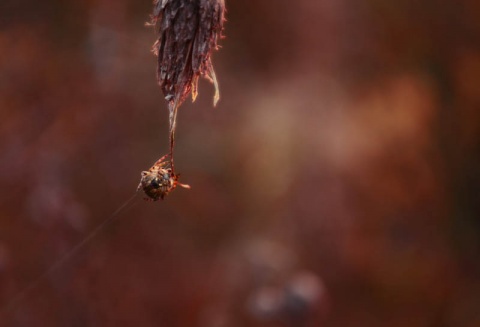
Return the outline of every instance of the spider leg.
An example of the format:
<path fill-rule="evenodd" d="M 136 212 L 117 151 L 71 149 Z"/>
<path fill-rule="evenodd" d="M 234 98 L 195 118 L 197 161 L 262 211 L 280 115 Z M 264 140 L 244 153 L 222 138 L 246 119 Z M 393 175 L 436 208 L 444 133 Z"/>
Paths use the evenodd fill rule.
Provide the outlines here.
<path fill-rule="evenodd" d="M 142 185 L 143 178 L 147 175 L 148 175 L 149 172 L 145 171 L 142 171 L 141 174 L 142 178 L 140 183 L 139 184 L 137 188 L 137 192 L 140 191 L 143 187 L 143 183 Z"/>
<path fill-rule="evenodd" d="M 162 168 L 166 166 L 170 162 L 166 161 L 166 158 L 170 156 L 170 154 L 167 154 L 165 155 L 156 161 L 154 165 L 153 166 L 153 167 L 157 167 L 155 166 Z"/>
<path fill-rule="evenodd" d="M 179 185 L 179 186 L 184 188 L 187 189 L 191 189 L 190 185 L 186 184 L 178 183 L 177 181 L 177 185 Z"/>

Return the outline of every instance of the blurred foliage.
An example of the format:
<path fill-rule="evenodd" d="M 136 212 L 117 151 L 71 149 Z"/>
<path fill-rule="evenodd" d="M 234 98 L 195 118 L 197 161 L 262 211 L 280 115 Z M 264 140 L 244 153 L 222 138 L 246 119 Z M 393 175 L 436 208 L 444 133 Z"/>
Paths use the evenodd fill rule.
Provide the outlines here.
<path fill-rule="evenodd" d="M 176 168 L 193 190 L 177 190 L 162 203 L 138 202 L 60 269 L 50 275 L 0 319 L 0 326 L 374 326 L 480 326 L 480 56 L 480 2 L 471 0 L 339 1 L 227 1 L 227 20 L 223 48 L 213 56 L 222 97 L 216 109 L 211 108 L 212 86 L 201 81 L 196 105 L 186 103 L 179 109 Z M 155 58 L 149 51 L 155 39 L 153 30 L 144 27 L 151 10 L 151 2 L 130 0 L 48 1 L 3 0 L 0 6 L 0 182 L 0 305 L 4 306 L 124 202 L 135 190 L 142 171 L 167 151 L 168 109 L 155 80 Z"/>

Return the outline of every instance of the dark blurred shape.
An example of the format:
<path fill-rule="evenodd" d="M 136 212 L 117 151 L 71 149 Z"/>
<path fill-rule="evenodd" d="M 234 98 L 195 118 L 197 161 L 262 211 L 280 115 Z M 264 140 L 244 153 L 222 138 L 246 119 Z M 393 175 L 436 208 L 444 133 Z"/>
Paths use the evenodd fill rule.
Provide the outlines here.
<path fill-rule="evenodd" d="M 319 277 L 312 273 L 307 271 L 299 271 L 293 273 L 290 278 L 286 280 L 284 284 L 273 286 L 263 286 L 253 291 L 248 300 L 248 310 L 253 317 L 261 321 L 278 321 L 287 326 L 318 326 L 319 321 L 315 319 L 315 314 L 319 317 L 324 316 L 328 306 L 324 287 L 322 282 Z"/>
<path fill-rule="evenodd" d="M 303 270 L 298 265 L 298 259 L 293 249 L 279 243 L 267 240 L 260 240 L 248 243 L 247 256 L 251 273 L 251 278 L 246 301 L 246 308 L 253 321 L 269 323 L 276 322 L 286 326 L 317 326 L 320 318 L 324 318 L 328 307 L 326 290 L 320 277 L 311 271 Z"/>

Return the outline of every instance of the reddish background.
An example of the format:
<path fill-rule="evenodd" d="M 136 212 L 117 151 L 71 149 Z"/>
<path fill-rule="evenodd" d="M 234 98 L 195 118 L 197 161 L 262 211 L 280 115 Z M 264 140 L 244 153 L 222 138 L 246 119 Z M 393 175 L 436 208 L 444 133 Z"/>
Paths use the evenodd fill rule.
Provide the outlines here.
<path fill-rule="evenodd" d="M 138 201 L 77 254 L 11 305 L 17 295 L 111 214 L 135 191 L 141 173 L 168 150 L 167 108 L 155 81 L 155 57 L 149 52 L 155 38 L 153 30 L 144 26 L 151 8 L 150 1 L 117 0 L 63 1 L 3 0 L 0 7 L 0 287 L 1 326 L 206 326 L 347 326 L 480 327 L 480 2 L 471 0 L 403 1 L 303 0 L 227 1 L 226 38 L 213 58 L 222 94 L 217 108 L 212 109 L 213 85 L 201 81 L 197 103 L 186 102 L 179 110 L 175 165 L 192 190 L 177 189 L 163 203 Z M 299 285 L 306 297 L 301 305 L 288 291 Z"/>

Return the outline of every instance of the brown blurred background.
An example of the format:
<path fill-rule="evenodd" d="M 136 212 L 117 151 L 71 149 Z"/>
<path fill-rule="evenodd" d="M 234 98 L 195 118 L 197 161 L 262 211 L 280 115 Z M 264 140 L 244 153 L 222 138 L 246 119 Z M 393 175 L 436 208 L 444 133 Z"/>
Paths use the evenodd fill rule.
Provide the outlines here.
<path fill-rule="evenodd" d="M 0 326 L 172 326 L 226 327 L 249 326 L 357 326 L 480 327 L 480 2 L 476 0 L 396 1 L 311 0 L 227 1 L 226 37 L 213 57 L 222 96 L 217 108 L 212 108 L 213 87 L 206 81 L 200 83 L 200 95 L 195 104 L 185 103 L 179 110 L 175 166 L 192 190 L 176 189 L 163 203 L 138 200 L 77 254 L 37 284 L 11 308 L 16 295 L 64 255 L 135 192 L 141 173 L 168 150 L 167 107 L 155 80 L 155 57 L 149 52 L 155 38 L 153 29 L 144 27 L 151 9 L 150 0 L 31 1 L 1 0 L 0 11 L 0 307 L 9 309 L 0 316 Z"/>

